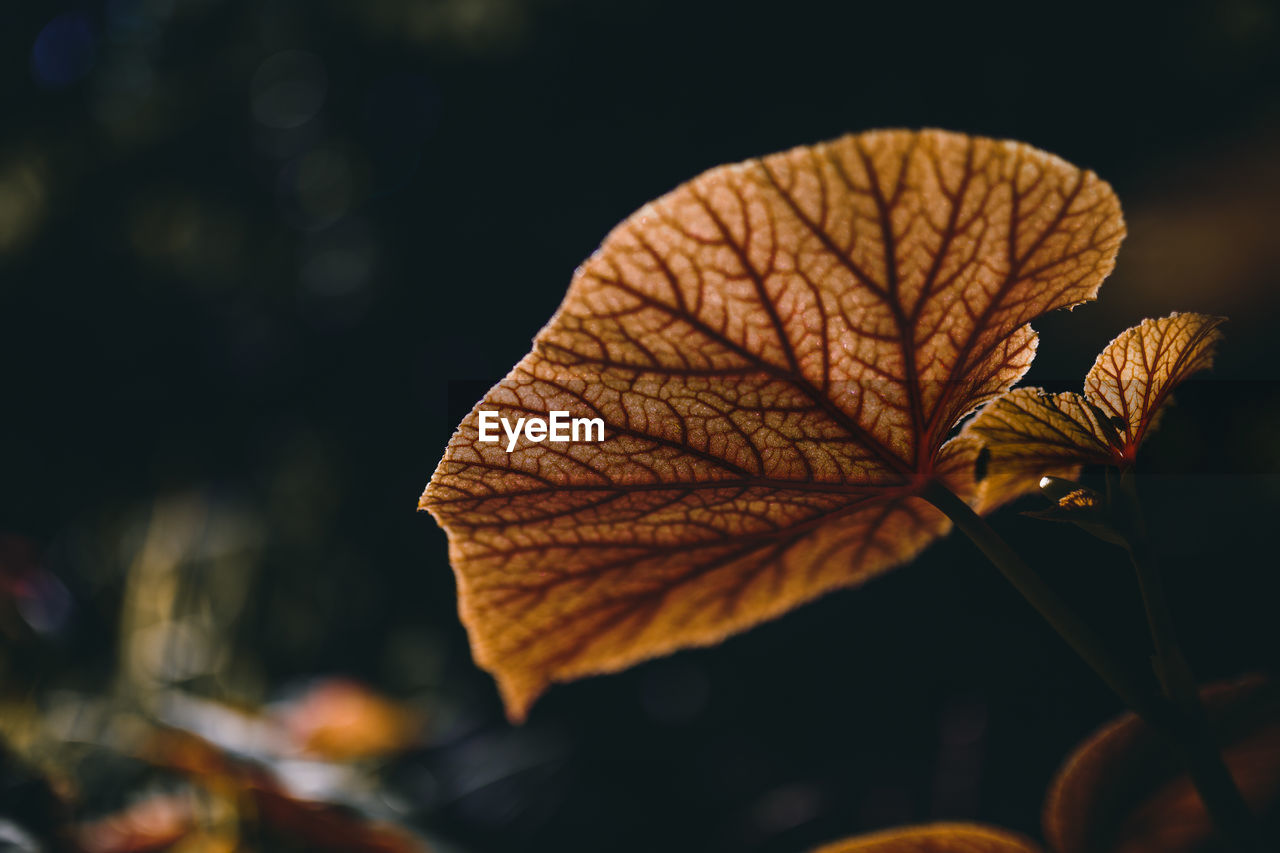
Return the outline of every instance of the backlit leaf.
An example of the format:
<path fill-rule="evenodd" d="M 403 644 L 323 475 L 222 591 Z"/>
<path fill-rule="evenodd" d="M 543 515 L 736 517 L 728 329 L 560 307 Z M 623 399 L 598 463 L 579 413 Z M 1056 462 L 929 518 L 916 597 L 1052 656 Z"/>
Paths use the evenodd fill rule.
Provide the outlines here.
<path fill-rule="evenodd" d="M 951 824 L 943 823 L 915 827 L 899 828 L 851 838 L 823 846 L 813 853 L 1039 853 L 1041 848 L 1026 838 L 1008 831 L 974 824 Z"/>
<path fill-rule="evenodd" d="M 617 669 L 681 648 L 713 643 L 838 587 L 850 587 L 910 558 L 949 528 L 946 519 L 918 496 L 929 483 L 940 480 L 970 499 L 977 441 L 944 442 L 960 418 L 1017 382 L 1033 358 L 1036 336 L 1027 323 L 1048 310 L 1093 299 L 1125 232 L 1116 197 L 1098 177 L 1026 145 L 939 132 L 879 131 L 711 170 L 636 212 L 577 270 L 563 303 L 527 355 L 477 406 L 456 431 L 420 502 L 448 532 L 462 615 L 477 662 L 496 676 L 510 716 L 518 721 L 549 683 Z M 563 443 L 477 441 L 480 410 L 511 419 L 560 411 L 605 422 L 605 441 Z"/>
<path fill-rule="evenodd" d="M 1103 727 L 1077 748 L 1059 772 L 1047 795 L 1044 813 L 1045 835 L 1056 853 L 1181 853 L 1231 850 L 1230 846 L 1212 837 L 1212 825 L 1195 790 L 1172 749 L 1131 713 Z M 1211 725 L 1223 750 L 1223 758 L 1254 813 L 1280 816 L 1280 690 L 1257 677 L 1206 687 L 1201 693 Z"/>
<path fill-rule="evenodd" d="M 1168 317 L 1146 320 L 1122 333 L 1103 350 L 1086 377 L 1084 393 L 1050 394 L 1036 388 L 1016 388 L 985 407 L 966 428 L 966 435 L 974 435 L 984 442 L 991 472 L 1008 480 L 1002 488 L 988 489 L 996 502 L 1025 481 L 1083 464 L 1131 465 L 1139 446 L 1156 421 L 1173 388 L 1193 373 L 1210 367 L 1224 318 L 1192 313 L 1176 313 Z"/>

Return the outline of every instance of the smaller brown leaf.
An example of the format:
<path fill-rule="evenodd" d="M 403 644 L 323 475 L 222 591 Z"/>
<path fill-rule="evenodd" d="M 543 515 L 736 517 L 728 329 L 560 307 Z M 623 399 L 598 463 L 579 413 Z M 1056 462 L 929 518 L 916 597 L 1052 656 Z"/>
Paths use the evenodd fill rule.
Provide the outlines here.
<path fill-rule="evenodd" d="M 1066 511 L 1081 512 L 1096 510 L 1100 505 L 1100 499 L 1097 493 L 1090 489 L 1081 488 L 1073 490 L 1058 500 L 1058 507 Z"/>
<path fill-rule="evenodd" d="M 1127 546 L 1128 540 L 1117 528 L 1109 513 L 1106 498 L 1100 493 L 1072 481 L 1046 475 L 1039 480 L 1040 492 L 1054 503 L 1044 510 L 1022 512 L 1023 516 L 1058 522 L 1071 523 L 1105 541 L 1123 547 Z"/>
<path fill-rule="evenodd" d="M 954 823 L 938 823 L 913 827 L 897 828 L 837 841 L 820 848 L 813 853 L 1040 853 L 1041 848 L 1024 837 L 1008 831 L 976 824 Z"/>
<path fill-rule="evenodd" d="M 1201 853 L 1231 849 L 1213 838 L 1212 825 L 1195 790 L 1169 746 L 1133 715 L 1128 713 L 1098 730 L 1068 758 L 1049 789 L 1044 810 L 1045 837 L 1057 853 Z M 1201 693 L 1210 723 L 1223 749 L 1223 759 L 1254 813 L 1275 812 L 1280 795 L 1280 690 L 1259 677 L 1250 677 L 1205 688 Z"/>
<path fill-rule="evenodd" d="M 1191 313 L 1175 313 L 1165 318 L 1149 319 L 1121 334 L 1104 349 L 1086 376 L 1084 397 L 1102 411 L 1119 431 L 1124 459 L 1131 462 L 1136 449 L 1153 426 L 1171 391 L 1191 374 L 1212 367 L 1215 347 L 1221 338 L 1220 326 L 1226 322 L 1225 317 Z"/>
<path fill-rule="evenodd" d="M 989 403 L 967 427 L 965 433 L 979 438 L 983 443 L 994 484 L 985 484 L 986 503 L 993 506 L 1026 490 L 1028 479 L 1086 464 L 1109 464 L 1127 468 L 1135 459 L 1137 448 L 1153 427 L 1172 390 L 1191 374 L 1210 367 L 1225 318 L 1193 313 L 1176 313 L 1164 318 L 1146 320 L 1118 336 L 1100 354 L 1086 377 L 1083 395 L 1072 392 L 1051 394 L 1037 388 L 1018 388 Z"/>

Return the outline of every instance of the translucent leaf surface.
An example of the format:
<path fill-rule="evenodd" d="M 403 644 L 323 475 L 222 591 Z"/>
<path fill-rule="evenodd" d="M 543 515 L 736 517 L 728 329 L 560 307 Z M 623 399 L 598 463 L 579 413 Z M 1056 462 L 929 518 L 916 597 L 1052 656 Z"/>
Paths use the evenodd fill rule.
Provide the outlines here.
<path fill-rule="evenodd" d="M 1172 390 L 1191 374 L 1210 367 L 1224 318 L 1192 313 L 1176 313 L 1168 317 L 1146 320 L 1122 333 L 1104 349 L 1087 375 L 1083 394 L 1069 393 L 1049 394 L 1038 388 L 1017 388 L 986 406 L 966 428 L 966 434 L 980 438 L 989 454 L 989 470 L 1006 481 L 999 487 L 987 489 L 995 503 L 1043 475 L 1083 464 L 1131 465 L 1146 434 L 1153 428 Z"/>
<path fill-rule="evenodd" d="M 512 718 L 518 720 L 549 683 L 617 669 L 682 647 L 711 644 L 835 588 L 852 586 L 909 559 L 948 528 L 944 517 L 918 497 L 928 483 L 941 480 L 970 499 L 976 441 L 943 443 L 959 419 L 1021 378 L 1033 357 L 1036 337 L 1027 322 L 1049 310 L 1091 299 L 1111 267 L 1124 230 L 1117 199 L 1098 177 L 1026 145 L 938 132 L 883 131 L 863 134 L 711 170 L 641 209 L 617 227 L 576 273 L 561 308 L 537 337 L 533 349 L 460 425 L 420 502 L 448 532 L 462 612 L 477 662 L 495 674 Z M 492 411 L 512 422 L 556 410 L 605 422 L 604 442 L 549 443 L 522 436 L 513 445 L 479 442 L 479 412 Z"/>

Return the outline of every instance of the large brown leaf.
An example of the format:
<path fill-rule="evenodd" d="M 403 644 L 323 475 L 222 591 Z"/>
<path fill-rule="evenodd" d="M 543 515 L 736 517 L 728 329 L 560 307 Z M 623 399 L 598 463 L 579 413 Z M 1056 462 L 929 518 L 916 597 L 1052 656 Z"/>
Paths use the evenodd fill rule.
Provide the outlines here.
<path fill-rule="evenodd" d="M 1044 809 L 1045 835 L 1056 853 L 1186 853 L 1231 850 L 1232 846 L 1214 836 L 1212 823 L 1172 747 L 1132 714 L 1127 714 L 1094 732 L 1066 761 L 1049 790 Z M 1223 758 L 1244 797 L 1256 814 L 1269 815 L 1273 824 L 1280 815 L 1280 691 L 1262 678 L 1251 677 L 1207 687 L 1201 692 L 1207 716 L 1223 752 Z"/>
<path fill-rule="evenodd" d="M 1036 336 L 1026 323 L 1048 310 L 1091 299 L 1110 270 L 1124 231 L 1118 201 L 1098 177 L 1026 145 L 934 131 L 867 133 L 711 170 L 636 212 L 578 269 L 563 303 L 527 355 L 460 425 L 420 502 L 448 532 L 462 615 L 478 663 L 495 674 L 512 720 L 519 720 L 549 683 L 612 670 L 684 647 L 711 644 L 835 588 L 854 585 L 910 558 L 949 527 L 945 518 L 917 496 L 935 479 L 967 494 L 976 442 L 943 443 L 959 419 L 1018 380 L 1033 358 Z M 514 419 L 559 410 L 606 421 L 606 441 L 594 443 L 478 443 L 480 409 Z"/>
<path fill-rule="evenodd" d="M 988 500 L 995 501 L 1020 488 L 1025 480 L 1083 464 L 1131 465 L 1146 434 L 1153 428 L 1172 390 L 1191 374 L 1210 367 L 1224 318 L 1192 313 L 1176 313 L 1168 317 L 1146 320 L 1118 336 L 1101 352 L 1086 378 L 1083 395 L 1070 392 L 1051 395 L 1038 388 L 1018 388 L 989 403 L 966 428 L 966 434 L 978 437 L 986 447 L 992 476 L 1002 478 L 1000 486 L 986 486 Z"/>
<path fill-rule="evenodd" d="M 822 846 L 813 853 L 1039 853 L 1040 848 L 1028 839 L 1008 831 L 975 824 L 942 823 L 936 824 L 894 829 L 847 839 Z"/>

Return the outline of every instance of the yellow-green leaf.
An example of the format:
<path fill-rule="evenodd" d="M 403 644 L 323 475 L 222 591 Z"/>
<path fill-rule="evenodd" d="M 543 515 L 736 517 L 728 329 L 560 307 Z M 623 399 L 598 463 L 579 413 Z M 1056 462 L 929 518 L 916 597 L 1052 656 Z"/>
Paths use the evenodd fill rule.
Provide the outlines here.
<path fill-rule="evenodd" d="M 1210 367 L 1225 318 L 1193 313 L 1175 313 L 1165 318 L 1149 319 L 1117 336 L 1100 354 L 1086 377 L 1083 395 L 1072 392 L 1051 394 L 1037 388 L 1017 388 L 987 405 L 966 428 L 965 435 L 977 437 L 986 449 L 988 472 L 1002 479 L 998 486 L 987 485 L 984 504 L 996 504 L 1026 490 L 1045 474 L 1069 473 L 1072 468 L 1087 464 L 1132 465 L 1139 445 L 1154 426 L 1172 390 L 1191 374 Z"/>

